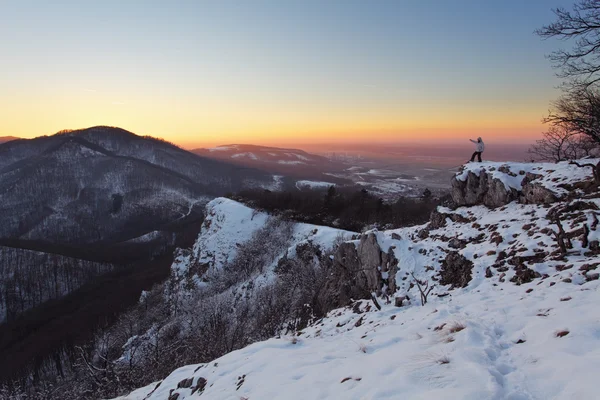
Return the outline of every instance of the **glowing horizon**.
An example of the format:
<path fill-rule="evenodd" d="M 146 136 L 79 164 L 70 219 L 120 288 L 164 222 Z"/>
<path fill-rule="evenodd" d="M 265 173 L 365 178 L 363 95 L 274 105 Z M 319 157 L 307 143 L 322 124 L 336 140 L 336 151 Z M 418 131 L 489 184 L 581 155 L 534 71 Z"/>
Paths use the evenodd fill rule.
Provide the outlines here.
<path fill-rule="evenodd" d="M 138 134 L 161 137 L 187 148 L 233 143 L 280 145 L 300 143 L 438 141 L 460 140 L 474 136 L 485 136 L 488 141 L 533 142 L 545 128 L 540 123 L 556 93 L 557 80 L 544 56 L 555 45 L 533 36 L 532 31 L 552 19 L 550 8 L 558 5 L 546 0 L 534 0 L 525 5 L 515 0 L 485 5 L 469 0 L 448 4 L 442 1 L 381 1 L 374 5 L 359 1 L 311 1 L 278 3 L 265 0 L 250 4 L 227 0 L 216 2 L 111 2 L 82 5 L 75 1 L 52 4 L 39 3 L 36 7 L 18 2 L 4 5 L 0 28 L 0 46 L 5 57 L 0 65 L 0 136 L 33 137 L 98 125 L 118 126 Z"/>

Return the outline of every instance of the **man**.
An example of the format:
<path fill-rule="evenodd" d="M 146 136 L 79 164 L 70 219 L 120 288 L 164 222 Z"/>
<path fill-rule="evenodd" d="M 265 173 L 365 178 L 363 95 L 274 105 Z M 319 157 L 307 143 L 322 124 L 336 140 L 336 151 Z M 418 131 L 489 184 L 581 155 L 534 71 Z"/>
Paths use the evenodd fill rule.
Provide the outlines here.
<path fill-rule="evenodd" d="M 478 137 L 477 141 L 475 141 L 471 139 L 469 139 L 470 141 L 476 144 L 476 150 L 473 154 L 469 162 L 473 162 L 476 155 L 478 158 L 478 162 L 482 162 L 481 154 L 482 154 L 485 148 L 484 142 L 483 142 L 481 137 Z"/>

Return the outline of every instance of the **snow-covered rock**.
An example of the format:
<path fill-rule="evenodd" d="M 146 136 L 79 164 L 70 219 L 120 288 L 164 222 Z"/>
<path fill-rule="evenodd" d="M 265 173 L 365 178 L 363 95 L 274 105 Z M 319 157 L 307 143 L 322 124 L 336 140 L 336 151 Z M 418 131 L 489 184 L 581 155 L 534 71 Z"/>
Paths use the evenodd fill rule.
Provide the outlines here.
<path fill-rule="evenodd" d="M 553 163 L 513 163 L 484 162 L 480 163 L 467 163 L 452 180 L 452 197 L 457 206 L 484 204 L 489 207 L 500 207 L 516 200 L 526 204 L 548 204 L 573 194 L 572 183 L 593 179 L 593 173 L 591 169 L 578 167 L 567 162 Z"/>

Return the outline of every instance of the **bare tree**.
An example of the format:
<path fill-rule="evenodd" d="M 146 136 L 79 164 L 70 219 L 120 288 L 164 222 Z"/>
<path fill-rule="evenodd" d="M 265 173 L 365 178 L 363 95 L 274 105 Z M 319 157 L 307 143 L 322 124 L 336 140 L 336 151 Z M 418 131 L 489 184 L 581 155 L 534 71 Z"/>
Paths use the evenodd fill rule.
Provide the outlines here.
<path fill-rule="evenodd" d="M 585 157 L 596 156 L 600 151 L 600 146 L 584 135 L 574 133 L 567 127 L 563 125 L 552 125 L 543 135 L 542 139 L 536 141 L 536 143 L 529 148 L 529 153 L 534 160 L 554 161 L 555 162 L 578 159 Z"/>
<path fill-rule="evenodd" d="M 578 88 L 572 87 L 567 91 L 555 102 L 548 116 L 542 121 L 560 128 L 569 132 L 574 135 L 582 135 L 586 136 L 594 142 L 600 144 L 600 92 L 593 88 Z"/>
<path fill-rule="evenodd" d="M 560 49 L 550 54 L 549 59 L 559 71 L 558 76 L 586 88 L 600 81 L 600 59 L 599 55 L 600 47 L 600 2 L 596 0 L 579 0 L 573 7 L 572 12 L 560 7 L 552 10 L 557 17 L 556 21 L 537 30 L 536 33 L 543 38 L 557 38 L 565 40 L 574 39 L 574 46 L 570 50 Z"/>

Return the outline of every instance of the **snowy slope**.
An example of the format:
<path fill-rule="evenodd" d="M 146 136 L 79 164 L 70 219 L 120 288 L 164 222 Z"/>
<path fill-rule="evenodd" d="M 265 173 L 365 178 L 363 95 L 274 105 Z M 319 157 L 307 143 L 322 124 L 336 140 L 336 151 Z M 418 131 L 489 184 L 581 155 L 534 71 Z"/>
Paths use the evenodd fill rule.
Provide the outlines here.
<path fill-rule="evenodd" d="M 600 298 L 597 281 L 578 288 L 569 284 L 495 287 L 490 281 L 475 290 L 464 290 L 431 302 L 424 307 L 418 306 L 401 309 L 388 305 L 376 312 L 372 306 L 369 312 L 358 314 L 349 309 L 337 310 L 328 318 L 295 337 L 283 337 L 254 344 L 220 358 L 211 363 L 187 366 L 174 371 L 155 391 L 156 383 L 123 399 L 167 399 L 172 392 L 180 393 L 177 400 L 195 398 L 224 399 L 469 399 L 596 399 L 597 388 L 593 380 L 600 368 L 599 318 L 596 305 Z M 202 377 L 207 382 L 203 392 L 191 393 Z M 177 388 L 179 383 L 193 377 L 191 388 Z M 570 331 L 565 337 L 556 337 L 560 331 Z M 530 287 L 535 290 L 526 294 Z"/>
<path fill-rule="evenodd" d="M 177 369 L 161 382 L 156 382 L 122 399 L 346 399 L 598 399 L 594 378 L 600 370 L 600 313 L 597 308 L 599 300 L 599 227 L 600 201 L 597 194 L 588 193 L 585 199 L 570 199 L 547 205 L 513 203 L 491 210 L 484 206 L 462 207 L 455 210 L 440 208 L 428 225 L 381 232 L 371 232 L 382 251 L 391 251 L 399 262 L 394 278 L 398 289 L 392 298 L 380 297 L 381 311 L 371 301 L 361 300 L 346 308 L 337 309 L 301 332 L 253 344 L 205 364 L 190 365 Z M 552 164 L 554 170 L 548 173 L 550 165 L 508 164 L 495 178 L 511 183 L 512 174 L 540 173 L 547 188 L 558 191 L 590 177 L 587 170 Z M 425 305 L 421 305 L 417 282 L 434 286 Z M 563 253 L 559 244 L 557 216 L 569 244 Z M 491 166 L 473 164 L 466 167 L 471 171 Z M 214 200 L 217 209 L 228 202 Z M 462 260 L 462 266 L 451 266 L 455 259 Z M 395 307 L 395 298 L 403 300 L 400 307 Z M 494 175 L 500 166 L 492 166 Z M 332 240 L 327 233 L 322 240 Z"/>

